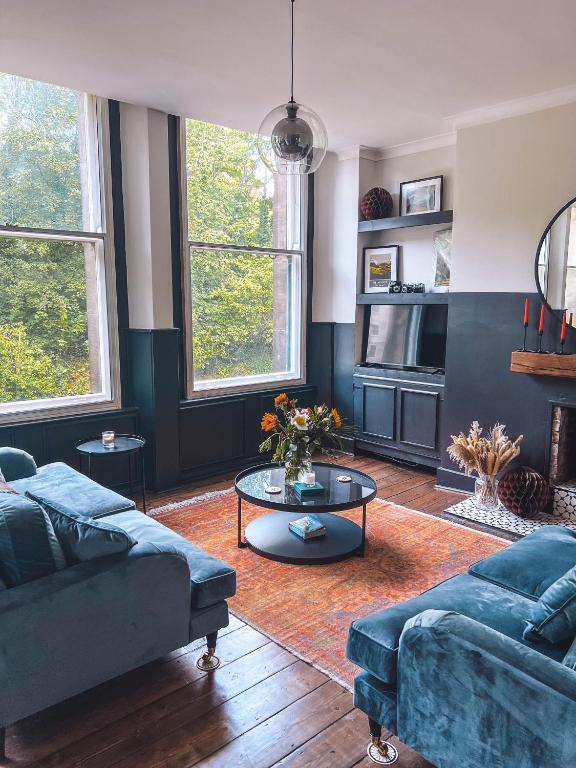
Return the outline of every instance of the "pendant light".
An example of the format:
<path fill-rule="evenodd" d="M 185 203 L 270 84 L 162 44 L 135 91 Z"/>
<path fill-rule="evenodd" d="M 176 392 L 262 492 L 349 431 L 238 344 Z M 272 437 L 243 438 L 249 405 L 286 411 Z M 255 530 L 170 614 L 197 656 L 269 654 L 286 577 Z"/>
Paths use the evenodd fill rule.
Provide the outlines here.
<path fill-rule="evenodd" d="M 289 102 L 276 107 L 266 115 L 260 127 L 257 144 L 260 157 L 268 168 L 274 173 L 285 175 L 303 175 L 313 173 L 320 165 L 325 155 L 327 146 L 327 133 L 322 121 L 314 111 L 294 100 L 294 0 L 290 0 L 291 4 L 291 96 Z"/>

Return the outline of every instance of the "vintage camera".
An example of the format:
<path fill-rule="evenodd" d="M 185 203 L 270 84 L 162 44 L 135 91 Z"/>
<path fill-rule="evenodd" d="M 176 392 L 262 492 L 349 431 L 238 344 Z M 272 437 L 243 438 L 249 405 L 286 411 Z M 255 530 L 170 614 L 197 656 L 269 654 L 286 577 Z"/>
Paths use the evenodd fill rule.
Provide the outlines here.
<path fill-rule="evenodd" d="M 390 294 L 391 293 L 401 293 L 402 291 L 402 283 L 398 281 L 391 281 L 388 289 Z"/>

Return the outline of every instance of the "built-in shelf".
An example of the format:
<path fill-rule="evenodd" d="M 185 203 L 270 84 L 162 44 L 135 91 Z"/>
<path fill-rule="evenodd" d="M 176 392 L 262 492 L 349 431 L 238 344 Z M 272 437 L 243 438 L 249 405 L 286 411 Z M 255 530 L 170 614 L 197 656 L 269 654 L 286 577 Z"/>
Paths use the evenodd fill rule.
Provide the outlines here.
<path fill-rule="evenodd" d="M 514 351 L 511 355 L 511 363 L 510 370 L 514 372 L 555 377 L 576 378 L 576 354 L 552 354 L 533 352 Z"/>
<path fill-rule="evenodd" d="M 364 221 L 358 222 L 358 230 L 360 233 L 365 232 L 434 225 L 449 223 L 453 222 L 453 210 L 446 210 L 438 212 L 417 214 Z"/>
<path fill-rule="evenodd" d="M 391 293 L 363 293 L 357 295 L 357 304 L 433 304 L 448 304 L 449 293 L 399 293 L 395 294 Z"/>

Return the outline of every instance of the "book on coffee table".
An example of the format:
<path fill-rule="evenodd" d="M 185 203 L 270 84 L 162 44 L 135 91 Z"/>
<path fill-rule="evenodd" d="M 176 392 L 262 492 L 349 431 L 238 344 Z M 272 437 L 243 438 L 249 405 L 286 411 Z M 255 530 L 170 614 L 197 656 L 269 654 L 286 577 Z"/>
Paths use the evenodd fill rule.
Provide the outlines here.
<path fill-rule="evenodd" d="M 289 522 L 288 526 L 291 532 L 297 535 L 301 538 L 305 540 L 322 536 L 326 534 L 326 529 L 319 519 L 316 515 L 308 515 L 293 521 Z"/>
<path fill-rule="evenodd" d="M 299 497 L 306 496 L 319 495 L 324 492 L 324 487 L 320 483 L 316 482 L 312 485 L 307 484 L 302 482 L 296 482 L 293 486 L 295 492 Z"/>

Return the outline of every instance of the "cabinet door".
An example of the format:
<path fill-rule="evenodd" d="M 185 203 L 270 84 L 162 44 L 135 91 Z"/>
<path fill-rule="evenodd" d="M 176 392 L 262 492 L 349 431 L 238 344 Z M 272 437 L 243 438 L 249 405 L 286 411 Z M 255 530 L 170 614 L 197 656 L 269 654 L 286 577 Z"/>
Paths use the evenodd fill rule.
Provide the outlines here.
<path fill-rule="evenodd" d="M 399 424 L 398 437 L 399 443 L 408 448 L 412 448 L 417 451 L 435 452 L 439 451 L 438 429 L 441 398 L 439 392 L 421 389 L 399 387 Z"/>
<path fill-rule="evenodd" d="M 387 384 L 362 382 L 356 391 L 357 406 L 355 410 L 359 417 L 356 423 L 358 431 L 364 435 L 382 440 L 396 440 L 396 386 Z"/>

